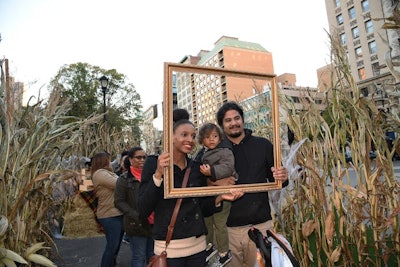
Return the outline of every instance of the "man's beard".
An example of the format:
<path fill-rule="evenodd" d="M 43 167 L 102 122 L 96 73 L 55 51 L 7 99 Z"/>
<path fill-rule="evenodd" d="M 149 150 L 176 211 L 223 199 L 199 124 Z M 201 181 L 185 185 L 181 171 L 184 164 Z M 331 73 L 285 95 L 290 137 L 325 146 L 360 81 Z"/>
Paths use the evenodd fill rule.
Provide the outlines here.
<path fill-rule="evenodd" d="M 234 138 L 240 137 L 242 133 L 241 132 L 238 132 L 234 133 L 228 134 L 229 137 Z"/>

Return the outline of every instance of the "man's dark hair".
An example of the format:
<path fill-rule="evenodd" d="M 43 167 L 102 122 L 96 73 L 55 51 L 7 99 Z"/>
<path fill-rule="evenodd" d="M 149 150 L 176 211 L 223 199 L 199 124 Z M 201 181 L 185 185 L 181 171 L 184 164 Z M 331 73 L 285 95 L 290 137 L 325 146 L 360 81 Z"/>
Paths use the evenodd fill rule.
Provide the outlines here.
<path fill-rule="evenodd" d="M 244 120 L 243 110 L 242 107 L 235 102 L 234 101 L 230 101 L 225 103 L 218 109 L 217 114 L 216 113 L 218 125 L 221 127 L 223 126 L 223 119 L 225 115 L 226 112 L 230 110 L 235 110 L 239 113 L 242 118 L 243 122 Z"/>

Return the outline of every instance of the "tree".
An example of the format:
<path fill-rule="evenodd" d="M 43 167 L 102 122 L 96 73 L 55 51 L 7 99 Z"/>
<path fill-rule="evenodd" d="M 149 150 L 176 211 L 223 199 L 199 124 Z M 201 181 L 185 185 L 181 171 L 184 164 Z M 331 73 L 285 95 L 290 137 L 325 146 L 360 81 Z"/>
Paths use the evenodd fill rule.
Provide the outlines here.
<path fill-rule="evenodd" d="M 142 120 L 141 110 L 142 106 L 140 96 L 135 89 L 134 84 L 127 84 L 125 75 L 118 73 L 115 69 L 105 70 L 97 66 L 92 66 L 87 63 L 78 63 L 62 66 L 50 83 L 51 90 L 57 90 L 61 91 L 61 96 L 64 101 L 70 101 L 72 106 L 68 115 L 81 118 L 87 118 L 94 114 L 98 114 L 103 113 L 103 95 L 100 89 L 100 83 L 98 79 L 103 75 L 109 77 L 109 86 L 106 94 L 107 116 L 107 128 L 119 131 L 129 128 L 136 140 L 139 140 L 140 136 L 139 126 Z"/>

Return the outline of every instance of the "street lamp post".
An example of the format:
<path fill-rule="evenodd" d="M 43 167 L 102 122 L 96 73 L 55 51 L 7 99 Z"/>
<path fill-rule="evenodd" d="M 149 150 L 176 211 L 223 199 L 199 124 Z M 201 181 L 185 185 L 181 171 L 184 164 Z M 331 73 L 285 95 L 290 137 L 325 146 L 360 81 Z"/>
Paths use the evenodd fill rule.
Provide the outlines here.
<path fill-rule="evenodd" d="M 100 78 L 99 79 L 103 95 L 103 106 L 104 117 L 104 122 L 105 124 L 107 120 L 106 117 L 106 95 L 108 87 L 109 79 L 105 76 L 104 75 Z"/>

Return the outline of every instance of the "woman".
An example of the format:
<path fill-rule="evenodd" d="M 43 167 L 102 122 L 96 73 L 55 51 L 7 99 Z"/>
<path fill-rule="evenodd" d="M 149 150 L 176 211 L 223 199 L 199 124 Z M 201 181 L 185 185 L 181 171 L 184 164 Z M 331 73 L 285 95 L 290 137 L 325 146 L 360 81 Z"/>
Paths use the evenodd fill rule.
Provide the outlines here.
<path fill-rule="evenodd" d="M 131 267 L 145 267 L 149 261 L 150 257 L 154 255 L 154 242 L 151 236 L 151 226 L 153 223 L 153 217 L 151 216 L 144 220 L 140 220 L 139 215 L 138 199 L 139 193 L 139 187 L 142 174 L 142 170 L 146 157 L 144 150 L 140 147 L 134 147 L 129 150 L 124 161 L 124 166 L 126 170 L 118 179 L 115 191 L 115 206 L 123 212 L 123 226 L 129 241 L 132 256 L 131 261 Z"/>
<path fill-rule="evenodd" d="M 123 234 L 122 223 L 122 212 L 117 209 L 114 205 L 114 191 L 118 176 L 113 171 L 111 167 L 110 156 L 107 152 L 102 152 L 100 153 L 96 153 L 92 159 L 91 166 L 91 173 L 92 179 L 98 200 L 97 215 L 98 219 L 104 230 L 106 238 L 106 246 L 103 253 L 101 263 L 101 267 L 113 267 L 116 263 L 116 259 L 121 243 Z"/>
<path fill-rule="evenodd" d="M 179 210 L 171 240 L 167 249 L 167 258 L 168 266 L 183 267 L 205 266 L 206 262 L 206 239 L 207 229 L 204 220 L 204 216 L 209 216 L 222 209 L 222 200 L 228 200 L 233 201 L 242 196 L 244 192 L 238 191 L 231 191 L 233 193 L 216 196 L 208 197 L 193 197 L 183 198 L 181 206 Z M 142 174 L 142 180 L 139 198 L 141 215 L 145 218 L 154 211 L 154 218 L 153 237 L 155 241 L 154 248 L 155 254 L 160 254 L 165 248 L 165 242 L 169 224 L 177 199 L 164 199 L 163 180 L 164 169 L 169 166 L 170 154 L 164 151 L 160 156 L 149 156 L 146 161 Z M 189 121 L 185 119 L 179 120 L 174 117 L 173 136 L 174 187 L 181 187 L 186 168 L 191 167 L 188 183 L 188 187 L 201 186 L 206 186 L 206 177 L 200 173 L 199 162 L 193 161 L 187 156 L 195 148 L 196 138 L 196 133 L 194 125 Z M 234 183 L 233 177 L 231 182 Z"/>

